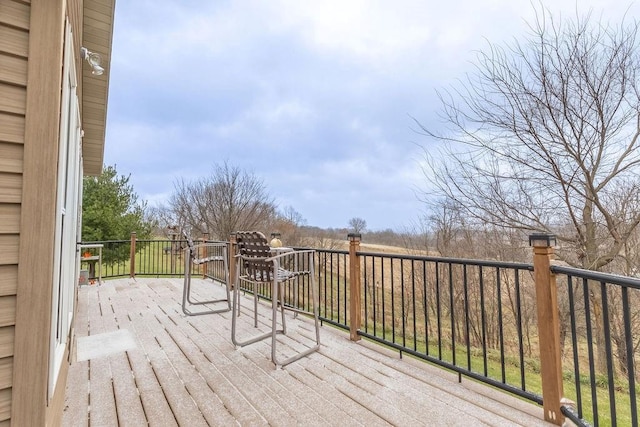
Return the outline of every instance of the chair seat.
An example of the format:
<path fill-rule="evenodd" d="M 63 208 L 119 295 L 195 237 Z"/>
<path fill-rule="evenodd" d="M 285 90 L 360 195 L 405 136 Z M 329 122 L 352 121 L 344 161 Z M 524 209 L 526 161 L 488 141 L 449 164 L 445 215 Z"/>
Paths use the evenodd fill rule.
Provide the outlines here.
<path fill-rule="evenodd" d="M 277 269 L 276 278 L 277 281 L 284 281 L 292 279 L 296 277 L 302 276 L 311 274 L 310 272 L 305 270 L 301 271 L 291 271 L 281 267 Z M 249 276 L 242 276 L 241 279 L 259 282 L 265 282 L 270 281 L 269 278 L 263 278 L 261 273 L 256 273 L 255 275 Z"/>
<path fill-rule="evenodd" d="M 204 264 L 209 262 L 218 261 L 224 261 L 226 257 L 220 256 L 211 256 L 209 257 L 194 259 L 192 261 L 193 264 L 198 265 Z"/>

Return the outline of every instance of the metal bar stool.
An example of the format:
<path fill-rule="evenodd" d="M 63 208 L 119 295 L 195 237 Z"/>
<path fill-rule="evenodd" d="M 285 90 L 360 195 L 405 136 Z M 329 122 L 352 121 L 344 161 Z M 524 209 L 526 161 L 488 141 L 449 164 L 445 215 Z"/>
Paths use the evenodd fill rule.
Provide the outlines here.
<path fill-rule="evenodd" d="M 232 334 L 232 342 L 237 347 L 242 347 L 271 337 L 271 359 L 277 367 L 284 366 L 318 350 L 320 346 L 320 338 L 318 308 L 314 270 L 314 250 L 301 250 L 284 252 L 274 255 L 263 233 L 255 232 L 236 232 L 237 248 L 236 276 L 233 295 Z M 240 309 L 240 300 L 239 295 L 241 282 L 250 285 L 254 294 L 254 326 L 257 326 L 258 290 L 259 285 L 268 285 L 271 290 L 272 307 L 271 330 L 242 340 L 237 339 L 236 319 Z M 315 341 L 312 346 L 283 359 L 278 358 L 276 351 L 278 341 L 276 337 L 280 334 L 286 334 L 286 323 L 285 310 L 313 315 L 315 328 Z M 285 305 L 285 286 L 302 282 L 297 280 L 305 277 L 310 291 L 312 313 L 289 304 Z M 278 329 L 277 321 L 278 313 L 280 307 L 282 328 Z"/>
<path fill-rule="evenodd" d="M 185 265 L 182 307 L 184 314 L 190 316 L 210 314 L 226 312 L 231 310 L 231 301 L 229 285 L 229 276 L 227 246 L 226 242 L 220 242 L 204 243 L 195 245 L 191 238 L 185 235 L 187 242 L 187 246 L 185 249 Z M 226 292 L 226 298 L 200 301 L 193 298 L 191 286 L 191 279 L 193 266 L 208 264 L 213 262 L 221 263 L 224 274 L 224 284 Z M 215 308 L 201 309 L 197 311 L 193 311 L 194 307 L 209 305 L 217 305 L 220 303 L 226 303 L 224 306 Z M 199 257 L 200 251 L 204 249 L 206 257 Z"/>

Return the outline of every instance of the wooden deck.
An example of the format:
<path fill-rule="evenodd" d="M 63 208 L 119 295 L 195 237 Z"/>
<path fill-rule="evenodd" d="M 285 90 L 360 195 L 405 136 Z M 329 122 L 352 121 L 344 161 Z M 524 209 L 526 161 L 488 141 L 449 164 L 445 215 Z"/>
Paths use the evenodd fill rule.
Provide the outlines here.
<path fill-rule="evenodd" d="M 347 333 L 325 325 L 321 329 L 322 349 L 277 371 L 269 359 L 269 342 L 261 342 L 236 350 L 230 341 L 231 313 L 189 317 L 181 312 L 182 281 L 178 279 L 120 279 L 108 281 L 100 286 L 85 286 L 79 289 L 78 313 L 75 324 L 78 351 L 73 351 L 66 392 L 63 422 L 64 426 L 144 426 L 150 426 L 315 425 L 481 426 L 544 425 L 541 408 L 468 380 L 458 383 L 455 374 L 409 358 L 399 359 L 398 354 L 371 343 L 349 341 Z M 282 353 L 311 344 L 312 323 L 306 319 L 288 319 L 289 336 L 282 338 Z M 254 333 L 250 300 L 246 298 L 239 322 L 242 332 Z M 209 281 L 197 280 L 198 291 L 223 295 L 222 287 Z M 266 329 L 269 312 L 267 305 L 261 304 L 260 329 Z"/>

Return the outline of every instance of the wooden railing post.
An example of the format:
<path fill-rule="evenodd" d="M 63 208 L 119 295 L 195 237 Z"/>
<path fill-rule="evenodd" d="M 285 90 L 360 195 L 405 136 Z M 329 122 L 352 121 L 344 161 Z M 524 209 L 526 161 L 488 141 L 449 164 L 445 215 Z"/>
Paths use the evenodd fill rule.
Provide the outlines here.
<path fill-rule="evenodd" d="M 557 425 L 562 425 L 565 418 L 560 409 L 563 395 L 563 383 L 560 344 L 559 319 L 557 286 L 555 274 L 551 273 L 551 261 L 554 254 L 555 236 L 547 234 L 533 234 L 529 236 L 529 243 L 533 248 L 533 260 L 536 295 L 541 374 L 544 416 L 545 420 Z"/>
<path fill-rule="evenodd" d="M 357 254 L 360 248 L 361 234 L 357 233 L 348 233 L 349 245 L 349 271 L 350 275 L 349 279 L 350 287 L 350 340 L 357 341 L 361 339 L 358 333 L 361 326 L 361 285 L 360 264 L 360 260 Z"/>
<path fill-rule="evenodd" d="M 229 237 L 229 248 L 228 255 L 229 281 L 229 285 L 232 289 L 235 283 L 236 267 L 236 260 L 235 256 L 237 251 L 237 247 L 236 234 L 232 233 Z"/>
<path fill-rule="evenodd" d="M 136 243 L 136 233 L 135 231 L 131 233 L 130 255 L 130 277 L 133 278 L 135 277 L 135 265 Z"/>

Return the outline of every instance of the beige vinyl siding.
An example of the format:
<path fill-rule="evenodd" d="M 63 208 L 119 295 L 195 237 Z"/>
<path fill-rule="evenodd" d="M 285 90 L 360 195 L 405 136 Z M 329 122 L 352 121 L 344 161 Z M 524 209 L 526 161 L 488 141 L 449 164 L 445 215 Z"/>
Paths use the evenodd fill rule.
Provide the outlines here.
<path fill-rule="evenodd" d="M 30 7 L 28 1 L 19 0 L 1 0 L 0 5 L 0 24 L 4 24 L 15 27 L 28 30 L 30 21 Z"/>
<path fill-rule="evenodd" d="M 19 144 L 23 144 L 24 140 L 24 133 L 25 119 L 23 115 L 16 116 L 4 113 L 0 113 L 0 142 Z M 1 154 L 0 157 L 4 157 Z"/>
<path fill-rule="evenodd" d="M 0 83 L 0 93 L 2 96 L 0 99 L 0 111 L 22 115 L 24 116 L 26 108 L 26 88 L 8 84 Z"/>
<path fill-rule="evenodd" d="M 4 383 L 11 382 L 12 377 L 13 357 L 6 357 L 1 359 L 0 360 L 0 382 Z"/>
<path fill-rule="evenodd" d="M 48 370 L 51 322 L 53 263 L 55 244 L 56 187 L 64 32 L 66 16 L 71 23 L 81 109 L 86 106 L 87 114 L 81 114 L 85 135 L 83 150 L 85 157 L 85 172 L 98 175 L 102 169 L 109 66 L 113 25 L 114 0 L 0 0 L 0 427 L 11 425 L 58 425 L 64 405 L 64 389 L 68 364 L 63 363 L 53 397 L 47 396 Z M 107 73 L 100 77 L 92 76 L 78 54 L 82 45 L 103 55 Z M 87 89 L 86 105 L 83 89 Z"/>
<path fill-rule="evenodd" d="M 16 234 L 19 232 L 19 228 L 20 208 L 18 204 L 0 204 L 0 234 Z"/>
<path fill-rule="evenodd" d="M 13 355 L 14 338 L 15 326 L 11 326 L 9 327 L 5 327 L 0 329 L 0 357 L 4 358 Z"/>
<path fill-rule="evenodd" d="M 0 23 L 0 52 L 24 57 L 27 58 L 28 48 L 28 31 L 16 31 L 16 28 L 10 27 L 4 24 Z M 1 0 L 4 2 L 8 2 L 10 0 Z"/>
<path fill-rule="evenodd" d="M 19 239 L 17 235 L 8 234 L 10 235 L 0 235 L 0 266 L 3 265 L 17 264 L 18 260 Z M 2 385 L 0 382 L 0 389 Z"/>
<path fill-rule="evenodd" d="M 3 66 L 0 70 L 0 81 L 21 86 L 26 86 L 26 82 L 27 62 L 26 58 L 21 58 L 5 55 L 3 58 Z"/>
<path fill-rule="evenodd" d="M 2 141 L 2 138 L 0 134 L 0 173 L 7 174 L 20 174 L 23 169 L 23 146 L 19 144 Z M 9 177 L 4 181 L 8 186 L 12 186 L 11 182 L 15 181 Z M 1 121 L 0 122 L 0 126 L 2 126 Z M 8 203 L 8 200 L 4 201 Z"/>
<path fill-rule="evenodd" d="M 15 295 L 17 286 L 17 279 L 18 275 L 17 266 L 13 265 L 0 265 L 0 295 Z"/>
<path fill-rule="evenodd" d="M 11 389 L 0 390 L 0 419 L 5 420 L 2 422 L 0 422 L 0 426 L 9 425 L 9 421 L 11 408 L 11 403 L 12 393 Z"/>
<path fill-rule="evenodd" d="M 23 164 L 24 151 L 27 73 L 30 13 L 29 1 L 0 0 L 0 425 L 8 424 L 11 415 L 13 364 L 16 312 L 16 294 L 18 279 L 18 270 Z"/>
<path fill-rule="evenodd" d="M 21 199 L 22 185 L 22 180 L 20 174 L 10 173 L 6 173 L 0 172 L 0 203 L 20 203 Z"/>

